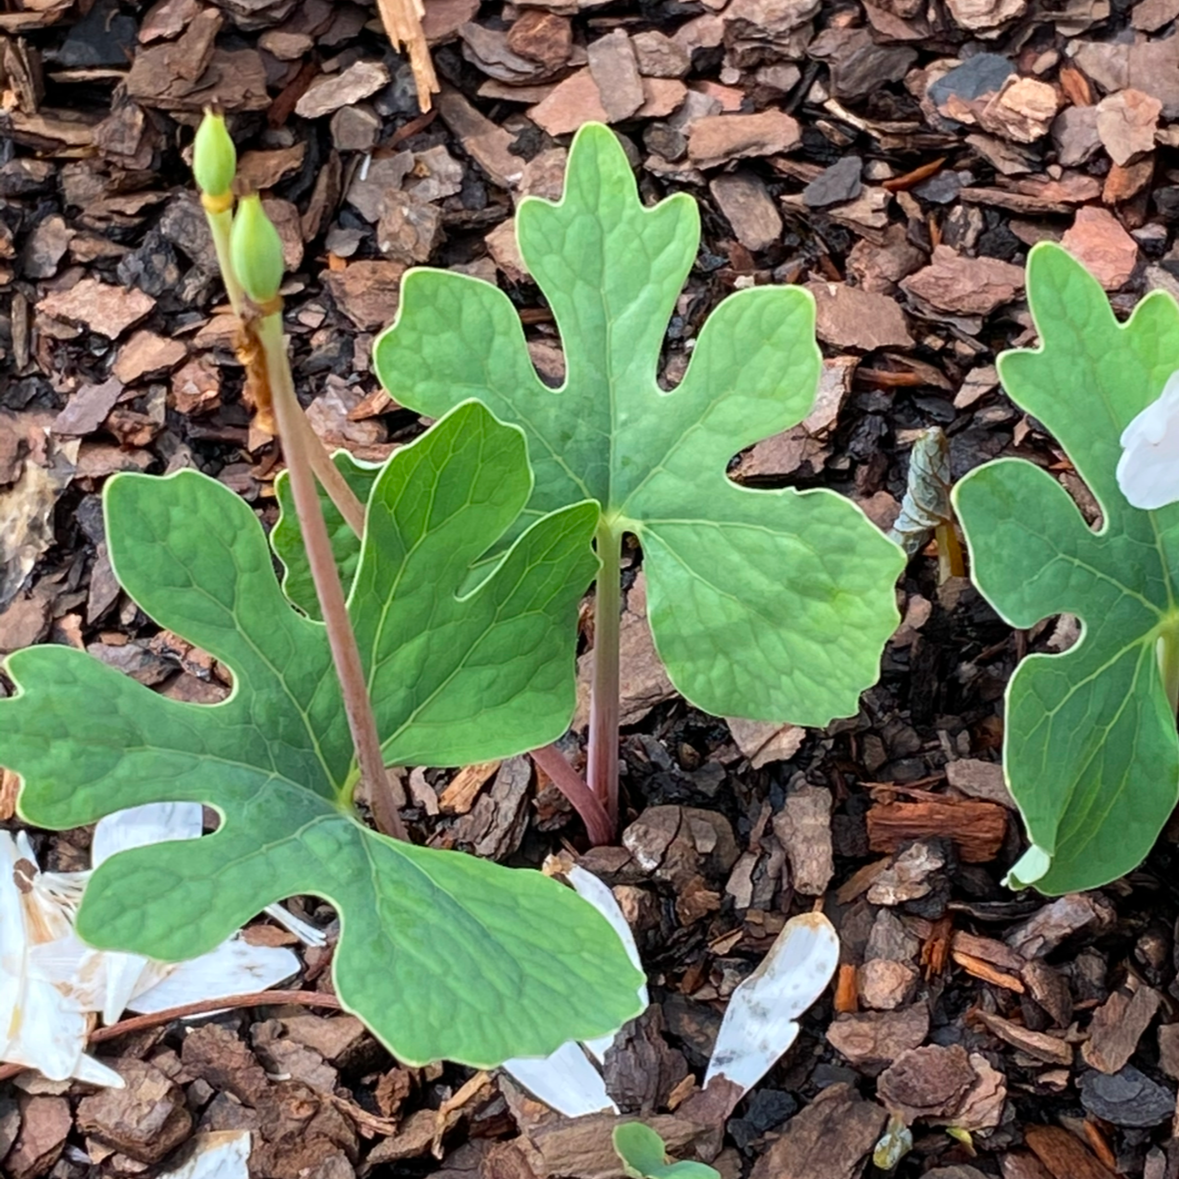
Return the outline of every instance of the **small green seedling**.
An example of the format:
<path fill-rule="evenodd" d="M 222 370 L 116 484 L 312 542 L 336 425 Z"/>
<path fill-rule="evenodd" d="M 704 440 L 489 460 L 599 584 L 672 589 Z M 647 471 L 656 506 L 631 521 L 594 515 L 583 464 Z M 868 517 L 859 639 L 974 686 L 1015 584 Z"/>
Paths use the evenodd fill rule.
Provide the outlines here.
<path fill-rule="evenodd" d="M 157 801 L 197 801 L 216 809 L 221 826 L 205 839 L 151 845 L 113 856 L 93 874 L 79 914 L 77 931 L 89 944 L 174 962 L 208 952 L 271 902 L 297 894 L 317 894 L 336 905 L 343 926 L 332 966 L 338 995 L 401 1060 L 415 1065 L 443 1057 L 485 1067 L 513 1056 L 548 1054 L 565 1041 L 607 1034 L 639 1012 L 639 975 L 607 921 L 576 894 L 542 875 L 385 837 L 362 823 L 351 801 L 360 774 L 325 625 L 294 610 L 281 593 L 262 526 L 240 497 L 205 475 L 187 470 L 168 477 L 118 475 L 104 494 L 110 558 L 122 586 L 153 620 L 205 649 L 233 672 L 234 692 L 223 704 L 205 706 L 166 699 L 85 653 L 60 645 L 16 652 L 5 665 L 19 692 L 0 702 L 0 762 L 23 776 L 20 811 L 27 821 L 57 830 L 89 823 L 120 809 Z M 581 594 L 593 576 L 596 505 L 581 503 L 529 521 L 509 548 L 462 594 L 473 564 L 512 527 L 532 492 L 523 433 L 470 402 L 455 409 L 414 444 L 397 452 L 371 481 L 366 530 L 347 604 L 386 764 L 456 765 L 520 752 L 559 735 L 573 709 L 574 622 Z"/>
<path fill-rule="evenodd" d="M 615 1151 L 623 1163 L 625 1172 L 629 1179 L 720 1179 L 720 1173 L 712 1167 L 695 1161 L 683 1161 L 669 1162 L 664 1141 L 654 1130 L 642 1123 L 637 1121 L 620 1124 L 613 1131 L 612 1138 Z"/>
<path fill-rule="evenodd" d="M 1020 808 L 1032 847 L 1011 872 L 1012 883 L 1056 894 L 1097 887 L 1132 870 L 1144 859 L 1179 799 L 1179 743 L 1176 732 L 1176 703 L 1179 698 L 1179 505 L 1145 511 L 1129 505 L 1116 480 L 1122 431 L 1157 397 L 1179 365 L 1179 310 L 1173 297 L 1157 291 L 1144 298 L 1126 324 L 1117 323 L 1099 283 L 1061 248 L 1045 243 L 1034 247 L 1028 262 L 1028 299 L 1042 341 L 1037 349 L 1010 351 L 999 358 L 999 374 L 1011 399 L 1052 431 L 1097 501 L 1102 519 L 1092 528 L 1075 503 L 1054 476 L 1024 460 L 1000 459 L 975 470 L 956 487 L 953 498 L 970 547 L 975 584 L 1007 623 L 1024 629 L 1061 612 L 1079 617 L 1083 637 L 1063 655 L 1032 654 L 1021 662 L 1008 688 L 1004 759 L 1008 784 Z"/>
<path fill-rule="evenodd" d="M 595 794 L 616 819 L 618 737 L 620 552 L 625 532 L 642 544 L 652 635 L 673 684 L 692 704 L 713 714 L 818 726 L 856 711 L 860 693 L 877 679 L 881 649 L 898 622 L 893 586 L 903 564 L 901 554 L 850 501 L 830 491 L 756 490 L 739 487 L 725 472 L 740 450 L 802 421 L 814 402 L 821 365 L 810 293 L 798 287 L 761 287 L 735 293 L 721 303 L 699 335 L 686 376 L 673 391 L 663 391 L 657 378 L 665 331 L 699 247 L 699 212 L 686 193 L 644 208 L 624 151 L 609 128 L 589 123 L 578 132 L 570 153 L 564 196 L 558 204 L 530 197 L 521 202 L 516 219 L 521 255 L 552 309 L 563 341 L 568 376 L 560 390 L 545 386 L 531 363 L 519 317 L 508 297 L 493 285 L 453 272 L 416 268 L 405 275 L 397 321 L 376 341 L 376 373 L 398 403 L 437 418 L 468 397 L 478 398 L 499 418 L 524 428 L 537 482 L 522 521 L 590 498 L 600 505 L 595 534 L 599 559 L 588 774 Z"/>

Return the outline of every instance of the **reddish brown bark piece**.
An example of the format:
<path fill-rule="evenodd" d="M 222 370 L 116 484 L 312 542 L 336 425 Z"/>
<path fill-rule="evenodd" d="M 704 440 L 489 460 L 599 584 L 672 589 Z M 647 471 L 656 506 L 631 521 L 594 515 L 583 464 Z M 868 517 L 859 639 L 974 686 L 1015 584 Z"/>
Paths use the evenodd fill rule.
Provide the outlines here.
<path fill-rule="evenodd" d="M 862 1174 L 862 1162 L 874 1146 L 884 1128 L 888 1116 L 880 1106 L 863 1100 L 847 1084 L 837 1084 L 821 1092 L 817 1098 L 786 1124 L 785 1132 L 756 1163 L 751 1174 L 751 1179 L 843 1179 L 854 1179 Z"/>
<path fill-rule="evenodd" d="M 993 859 L 1001 846 L 1006 832 L 1007 812 L 1001 805 L 983 801 L 967 800 L 950 802 L 889 803 L 876 805 L 868 812 L 867 823 L 870 847 L 875 852 L 894 852 L 906 841 L 936 837 L 949 838 L 957 847 L 963 861 L 974 863 L 985 863 Z"/>
<path fill-rule="evenodd" d="M 952 1114 L 975 1082 L 975 1074 L 966 1051 L 960 1044 L 947 1047 L 932 1045 L 904 1052 L 879 1078 L 877 1084 L 878 1095 L 888 1108 L 902 1114 L 908 1122 L 921 1118 L 940 1118 Z"/>
<path fill-rule="evenodd" d="M 1096 127 L 1102 143 L 1116 165 L 1125 165 L 1136 155 L 1153 150 L 1155 143 L 1155 132 L 1163 104 L 1153 96 L 1131 88 L 1105 97 L 1096 107 Z"/>
<path fill-rule="evenodd" d="M 1065 232 L 1061 244 L 1094 275 L 1106 290 L 1117 290 L 1129 280 L 1136 266 L 1138 253 L 1137 244 L 1110 212 L 1104 209 L 1088 206 L 1078 210 L 1073 226 Z"/>
<path fill-rule="evenodd" d="M 1061 1038 L 1042 1032 L 1036 1032 L 993 1014 L 980 1012 L 979 1017 L 989 1030 L 1003 1041 L 1045 1063 L 1068 1067 L 1073 1063 L 1073 1048 Z"/>
<path fill-rule="evenodd" d="M 900 306 L 890 297 L 840 283 L 834 283 L 815 280 L 806 284 L 816 301 L 816 332 L 821 341 L 838 348 L 854 348 L 866 351 L 893 347 L 909 350 L 914 344 Z"/>
<path fill-rule="evenodd" d="M 1028 1145 L 1056 1179 L 1117 1179 L 1114 1173 L 1106 1167 L 1075 1137 L 1063 1129 L 1053 1126 L 1030 1126 L 1025 1131 L 1025 1138 Z"/>
<path fill-rule="evenodd" d="M 69 1104 L 64 1097 L 38 1095 L 21 1099 L 21 1129 L 15 1144 L 5 1158 L 2 1173 L 7 1179 L 33 1179 L 46 1173 L 52 1168 L 61 1154 L 72 1125 Z"/>
<path fill-rule="evenodd" d="M 900 1010 L 843 1015 L 829 1026 L 826 1033 L 827 1040 L 849 1062 L 871 1075 L 894 1061 L 907 1051 L 918 1048 L 924 1041 L 930 1026 L 929 1008 L 921 1003 Z"/>
<path fill-rule="evenodd" d="M 1014 1152 L 1004 1156 L 1001 1161 L 1003 1179 L 1052 1179 L 1051 1175 L 1034 1155 L 1026 1152 Z"/>
<path fill-rule="evenodd" d="M 68 290 L 47 295 L 37 304 L 37 311 L 42 314 L 83 325 L 90 330 L 113 339 L 144 318 L 155 308 L 155 300 L 142 291 L 104 284 L 93 278 L 85 278 Z"/>
<path fill-rule="evenodd" d="M 132 1159 L 149 1164 L 159 1161 L 186 1139 L 192 1129 L 192 1117 L 186 1105 L 184 1091 L 151 1063 L 126 1057 L 114 1064 L 126 1085 L 121 1089 L 106 1089 L 82 1100 L 78 1108 L 78 1126 L 84 1132 L 115 1148 Z"/>
<path fill-rule="evenodd" d="M 737 158 L 774 155 L 796 146 L 800 140 L 800 125 L 790 116 L 778 110 L 768 110 L 759 114 L 747 115 L 718 115 L 701 118 L 690 126 L 688 151 L 691 160 L 698 168 L 711 168 Z"/>
<path fill-rule="evenodd" d="M 1147 986 L 1141 986 L 1131 994 L 1124 990 L 1116 991 L 1094 1014 L 1090 1027 L 1090 1039 L 1082 1047 L 1081 1054 L 1086 1063 L 1101 1072 L 1111 1075 L 1120 1071 L 1134 1053 L 1142 1036 L 1158 1011 L 1161 1001 L 1160 993 Z"/>
<path fill-rule="evenodd" d="M 1023 268 L 992 258 L 971 258 L 958 253 L 948 246 L 940 245 L 935 248 L 930 265 L 902 281 L 901 286 L 910 293 L 945 311 L 970 315 L 987 315 L 1001 305 L 1011 301 L 1023 290 L 1024 274 Z"/>
<path fill-rule="evenodd" d="M 790 865 L 792 882 L 796 891 L 805 896 L 822 896 L 834 872 L 831 827 L 832 795 L 826 788 L 804 785 L 787 796 L 782 810 L 773 820 L 774 832 L 785 850 Z"/>

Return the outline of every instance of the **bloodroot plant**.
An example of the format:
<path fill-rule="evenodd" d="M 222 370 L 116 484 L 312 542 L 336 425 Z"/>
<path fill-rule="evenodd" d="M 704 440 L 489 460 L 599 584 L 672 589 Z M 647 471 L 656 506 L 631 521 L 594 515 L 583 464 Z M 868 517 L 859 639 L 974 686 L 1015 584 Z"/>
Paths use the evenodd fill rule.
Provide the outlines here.
<path fill-rule="evenodd" d="M 564 348 L 567 376 L 559 390 L 546 387 L 532 366 L 518 314 L 506 295 L 488 283 L 453 272 L 418 268 L 405 274 L 397 320 L 376 342 L 375 363 L 380 380 L 399 404 L 438 418 L 472 396 L 525 433 L 537 481 L 516 530 L 544 514 L 590 500 L 596 504 L 594 531 L 598 558 L 587 786 L 554 749 L 533 754 L 583 814 L 594 841 L 612 840 L 618 815 L 620 555 L 626 533 L 641 544 L 653 641 L 674 685 L 693 705 L 714 714 L 814 726 L 855 713 L 860 693 L 877 679 L 881 648 L 898 623 L 893 587 L 904 557 L 850 501 L 829 490 L 750 490 L 729 480 L 726 467 L 741 449 L 802 421 L 814 402 L 820 370 L 812 296 L 799 287 L 766 286 L 734 293 L 720 304 L 699 334 L 686 375 L 676 388 L 665 392 L 657 378 L 666 327 L 698 250 L 700 213 L 686 193 L 644 208 L 624 151 L 608 127 L 587 123 L 573 141 L 562 201 L 525 198 L 516 214 L 520 253 L 553 311 Z"/>
<path fill-rule="evenodd" d="M 406 1064 L 446 1058 L 479 1066 L 552 1051 L 565 1041 L 608 1034 L 641 1010 L 640 976 L 608 921 L 571 890 L 542 874 L 410 844 L 388 787 L 385 765 L 453 765 L 514 755 L 559 736 L 574 708 L 575 615 L 597 564 L 590 545 L 599 509 L 587 501 L 521 516 L 533 492 L 524 432 L 472 402 L 457 405 L 430 431 L 373 473 L 364 505 L 340 480 L 296 401 L 282 328 L 281 244 L 256 197 L 242 200 L 225 246 L 226 194 L 233 174 L 232 143 L 214 126 L 197 146 L 197 175 L 205 193 L 258 404 L 271 407 L 287 463 L 296 532 L 316 606 L 304 614 L 282 594 L 264 528 L 246 503 L 216 480 L 190 469 L 165 477 L 118 474 L 103 490 L 110 559 L 121 585 L 148 617 L 208 652 L 232 673 L 233 693 L 217 706 L 171 701 L 81 651 L 50 644 L 13 653 L 4 668 L 18 690 L 0 703 L 0 763 L 21 775 L 20 815 L 31 824 L 62 830 L 151 802 L 202 803 L 217 813 L 218 829 L 207 837 L 137 847 L 103 861 L 86 885 L 76 931 L 88 944 L 173 962 L 206 953 L 273 901 L 303 893 L 327 898 L 341 916 L 332 974 L 339 998 Z M 329 492 L 356 542 L 354 572 L 344 589 L 318 496 Z M 360 787 L 371 797 L 380 832 L 367 825 L 353 799 Z"/>
<path fill-rule="evenodd" d="M 1150 451 L 1175 440 L 1173 395 L 1160 398 L 1179 368 L 1179 307 L 1170 295 L 1156 290 L 1141 301 L 1127 322 L 1117 322 L 1101 285 L 1058 245 L 1039 244 L 1028 261 L 1028 299 L 1041 338 L 1038 348 L 1009 351 L 998 359 L 999 374 L 1010 398 L 1054 435 L 1096 501 L 1099 517 L 1092 525 L 1054 475 L 1020 458 L 999 459 L 971 472 L 955 489 L 953 498 L 969 544 L 974 581 L 992 606 L 1012 626 L 1028 628 L 1053 615 L 1069 613 L 1080 619 L 1081 636 L 1064 654 L 1035 653 L 1022 660 L 1007 689 L 1004 758 L 1007 779 L 1032 845 L 1011 872 L 1011 882 L 1056 894 L 1098 887 L 1132 870 L 1145 858 L 1179 800 L 1179 740 L 1176 729 L 1179 680 L 1179 509 L 1164 450 Z"/>

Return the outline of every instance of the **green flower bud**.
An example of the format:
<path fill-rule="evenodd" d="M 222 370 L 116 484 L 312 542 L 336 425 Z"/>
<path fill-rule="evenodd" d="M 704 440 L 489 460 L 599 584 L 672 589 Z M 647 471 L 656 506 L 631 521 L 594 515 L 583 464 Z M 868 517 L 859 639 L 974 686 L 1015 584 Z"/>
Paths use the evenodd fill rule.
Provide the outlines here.
<path fill-rule="evenodd" d="M 277 231 L 265 212 L 257 194 L 252 194 L 240 199 L 233 224 L 230 242 L 230 253 L 233 270 L 241 286 L 252 301 L 261 306 L 271 301 L 277 296 L 284 272 L 283 247 Z"/>
<path fill-rule="evenodd" d="M 224 116 L 207 111 L 196 133 L 193 150 L 193 171 L 196 183 L 204 195 L 215 198 L 230 196 L 237 163 L 235 146 L 227 131 Z"/>

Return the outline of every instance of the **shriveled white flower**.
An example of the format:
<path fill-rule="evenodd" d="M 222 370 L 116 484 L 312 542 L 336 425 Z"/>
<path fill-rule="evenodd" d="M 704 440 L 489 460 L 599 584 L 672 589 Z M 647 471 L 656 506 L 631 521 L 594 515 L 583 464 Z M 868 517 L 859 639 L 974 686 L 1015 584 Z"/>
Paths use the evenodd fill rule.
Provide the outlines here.
<path fill-rule="evenodd" d="M 1123 451 L 1116 470 L 1116 477 L 1121 491 L 1132 506 L 1148 510 L 1160 508 L 1179 500 L 1179 370 L 1170 376 L 1160 396 L 1139 413 L 1123 431 L 1120 440 Z"/>
<path fill-rule="evenodd" d="M 115 1022 L 125 1009 L 152 1012 L 187 1003 L 270 988 L 298 971 L 298 958 L 285 948 L 249 945 L 239 933 L 206 955 L 178 964 L 165 964 L 138 955 L 95 950 L 78 939 L 73 924 L 90 872 L 64 873 L 40 872 L 27 833 L 0 831 L 0 1060 L 35 1068 L 52 1080 L 80 1079 L 91 1083 L 122 1087 L 120 1075 L 85 1054 L 86 1043 L 100 1012 L 105 1023 Z M 201 834 L 201 806 L 187 804 L 151 804 L 111 815 L 96 826 L 91 858 L 95 867 L 116 852 L 158 841 L 194 838 Z M 322 944 L 322 934 L 274 905 L 274 915 L 316 944 Z"/>

